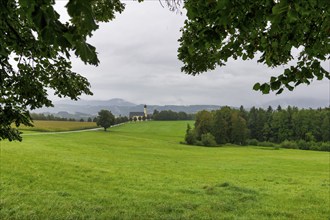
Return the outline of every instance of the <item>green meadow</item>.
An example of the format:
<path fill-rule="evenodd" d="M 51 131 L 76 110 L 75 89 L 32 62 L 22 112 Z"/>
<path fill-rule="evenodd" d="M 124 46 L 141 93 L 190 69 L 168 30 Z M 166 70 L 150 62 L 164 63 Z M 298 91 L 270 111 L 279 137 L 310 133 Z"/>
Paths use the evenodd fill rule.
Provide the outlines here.
<path fill-rule="evenodd" d="M 18 129 L 24 133 L 27 133 L 32 131 L 47 132 L 56 132 L 65 131 L 80 130 L 87 129 L 96 128 L 97 126 L 95 122 L 90 122 L 70 121 L 54 121 L 38 120 L 33 121 L 34 127 L 30 127 L 22 125 Z"/>
<path fill-rule="evenodd" d="M 178 219 L 330 219 L 330 156 L 329 152 L 322 152 L 282 149 L 273 151 L 273 148 L 248 146 L 244 147 L 226 146 L 216 148 L 191 146 L 180 144 L 184 137 L 187 122 L 166 122 L 146 121 L 126 124 L 111 128 L 106 132 L 101 130 L 76 133 L 49 134 L 45 133 L 24 136 L 23 142 L 13 142 L 1 141 L 0 170 L 0 219 Z"/>

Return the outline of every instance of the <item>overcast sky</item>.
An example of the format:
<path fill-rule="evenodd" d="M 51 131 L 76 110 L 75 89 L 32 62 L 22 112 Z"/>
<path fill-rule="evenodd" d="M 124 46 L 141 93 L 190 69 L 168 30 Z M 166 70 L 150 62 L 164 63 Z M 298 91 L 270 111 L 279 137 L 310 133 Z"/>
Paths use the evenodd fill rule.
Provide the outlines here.
<path fill-rule="evenodd" d="M 118 14 L 114 21 L 101 25 L 89 42 L 97 48 L 100 65 L 97 67 L 85 65 L 77 59 L 72 59 L 73 65 L 73 70 L 85 76 L 91 84 L 94 96 L 82 96 L 82 99 L 90 99 L 105 100 L 115 98 L 121 98 L 135 103 L 158 104 L 162 105 L 171 104 L 185 105 L 194 104 L 208 104 L 237 106 L 241 105 L 248 106 L 259 105 L 275 99 L 297 98 L 307 98 L 329 100 L 329 80 L 315 81 L 309 86 L 300 86 L 292 92 L 285 92 L 277 97 L 273 94 L 264 95 L 251 89 L 255 83 L 269 81 L 270 76 L 275 75 L 284 68 L 270 69 L 254 60 L 247 61 L 237 60 L 230 60 L 226 66 L 198 76 L 186 75 L 179 70 L 182 64 L 177 58 L 178 40 L 180 36 L 180 29 L 183 25 L 186 16 L 171 12 L 166 8 L 162 8 L 158 1 L 148 1 L 141 3 L 126 1 L 126 8 L 122 14 Z M 57 9 L 65 19 L 65 7 L 66 1 L 57 1 Z M 329 62 L 324 65 L 329 69 Z"/>

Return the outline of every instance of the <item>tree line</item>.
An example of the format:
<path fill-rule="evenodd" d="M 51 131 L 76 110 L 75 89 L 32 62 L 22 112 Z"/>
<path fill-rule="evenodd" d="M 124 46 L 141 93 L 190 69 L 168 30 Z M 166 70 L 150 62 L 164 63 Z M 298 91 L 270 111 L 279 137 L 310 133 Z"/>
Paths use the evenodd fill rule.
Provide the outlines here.
<path fill-rule="evenodd" d="M 85 122 L 83 121 L 90 122 L 97 122 L 97 117 L 92 117 L 76 119 L 77 118 L 70 118 L 54 116 L 53 114 L 48 114 L 46 115 L 42 113 L 31 113 L 31 116 L 33 120 L 40 120 L 57 121 L 78 121 Z M 119 115 L 118 117 L 115 117 L 115 124 L 118 124 L 129 121 L 128 117 Z"/>
<path fill-rule="evenodd" d="M 100 126 L 104 128 L 104 132 L 105 131 L 110 127 L 113 125 L 124 123 L 129 121 L 129 118 L 126 116 L 121 116 L 121 115 L 117 117 L 114 116 L 111 111 L 103 109 L 98 112 L 98 117 L 97 115 L 96 122 L 97 126 Z"/>
<path fill-rule="evenodd" d="M 245 110 L 243 106 L 238 109 L 224 107 L 218 110 L 212 111 L 201 111 L 197 113 L 194 128 L 192 128 L 188 124 L 185 138 L 186 144 L 195 144 L 199 145 L 212 146 L 229 143 L 241 145 L 251 144 L 252 145 L 258 145 L 277 146 L 287 148 L 294 148 L 320 150 L 330 150 L 330 113 L 329 108 L 309 109 L 301 109 L 289 106 L 283 110 L 280 105 L 275 111 L 271 106 L 266 109 L 253 107 L 249 110 Z"/>
<path fill-rule="evenodd" d="M 165 121 L 172 120 L 193 120 L 194 118 L 194 114 L 189 114 L 185 112 L 179 111 L 181 112 L 176 112 L 169 110 L 164 110 L 159 112 L 158 110 L 154 110 L 152 117 L 152 119 L 160 121 L 162 121 L 167 120 Z"/>
<path fill-rule="evenodd" d="M 96 122 L 96 117 L 88 117 L 87 119 L 79 118 L 81 119 L 71 118 L 61 117 L 55 116 L 52 114 L 48 114 L 46 115 L 42 113 L 30 113 L 32 120 L 40 120 L 57 121 L 79 121 L 84 122 L 82 121 L 92 122 Z"/>

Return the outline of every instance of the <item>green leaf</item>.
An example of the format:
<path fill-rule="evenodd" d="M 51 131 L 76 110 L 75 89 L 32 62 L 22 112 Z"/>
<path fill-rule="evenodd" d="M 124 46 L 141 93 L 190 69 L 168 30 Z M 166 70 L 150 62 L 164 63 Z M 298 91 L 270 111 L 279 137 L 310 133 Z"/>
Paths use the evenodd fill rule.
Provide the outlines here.
<path fill-rule="evenodd" d="M 276 77 L 271 77 L 270 82 L 274 82 L 278 79 Z"/>
<path fill-rule="evenodd" d="M 274 81 L 273 83 L 272 81 L 270 85 L 272 90 L 278 90 L 280 88 L 281 84 L 281 82 L 279 81 Z"/>
<path fill-rule="evenodd" d="M 283 88 L 279 89 L 276 93 L 276 95 L 282 94 L 281 93 L 285 90 Z"/>
<path fill-rule="evenodd" d="M 270 85 L 266 83 L 265 83 L 260 86 L 260 90 L 261 90 L 263 94 L 269 94 L 270 90 Z"/>
<path fill-rule="evenodd" d="M 82 42 L 78 42 L 80 43 L 76 44 L 76 55 L 80 57 L 85 63 L 94 64 L 92 65 L 96 65 L 100 62 L 99 61 L 96 54 L 95 47 L 87 43 Z"/>
<path fill-rule="evenodd" d="M 258 91 L 260 88 L 260 83 L 256 83 L 255 85 L 254 83 L 253 90 L 254 90 Z"/>
<path fill-rule="evenodd" d="M 280 0 L 282 1 L 278 1 L 280 2 L 276 4 L 275 5 L 272 9 L 272 13 L 275 15 L 277 15 L 281 14 L 287 10 L 288 6 L 286 0 Z"/>
<path fill-rule="evenodd" d="M 296 11 L 292 10 L 291 9 L 288 13 L 288 18 L 290 22 L 294 22 L 298 20 L 298 15 Z"/>

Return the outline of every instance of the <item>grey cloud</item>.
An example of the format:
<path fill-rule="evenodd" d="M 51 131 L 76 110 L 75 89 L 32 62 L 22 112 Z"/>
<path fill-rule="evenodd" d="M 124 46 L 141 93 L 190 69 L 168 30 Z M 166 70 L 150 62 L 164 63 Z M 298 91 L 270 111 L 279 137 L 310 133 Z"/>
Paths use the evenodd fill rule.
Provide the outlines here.
<path fill-rule="evenodd" d="M 73 59 L 73 69 L 88 78 L 91 83 L 94 96 L 90 97 L 83 96 L 84 99 L 101 99 L 122 98 L 136 103 L 159 104 L 210 104 L 238 106 L 242 104 L 246 106 L 259 105 L 278 98 L 296 98 L 303 97 L 316 98 L 329 96 L 329 81 L 325 80 L 314 83 L 310 86 L 301 86 L 293 92 L 285 92 L 282 96 L 268 95 L 263 95 L 259 92 L 254 92 L 252 88 L 255 82 L 267 82 L 272 75 L 277 75 L 284 67 L 273 69 L 257 63 L 256 59 L 247 61 L 237 60 L 229 60 L 226 66 L 217 68 L 213 71 L 196 76 L 190 76 L 180 72 L 181 65 L 177 58 L 178 41 L 185 17 L 171 12 L 161 7 L 157 1 L 147 1 L 142 3 L 132 2 L 127 2 L 126 10 L 113 21 L 107 24 L 101 24 L 99 29 L 89 41 L 96 46 L 101 64 L 97 67 L 87 66 L 77 59 Z M 59 7 L 59 11 L 64 10 Z"/>

